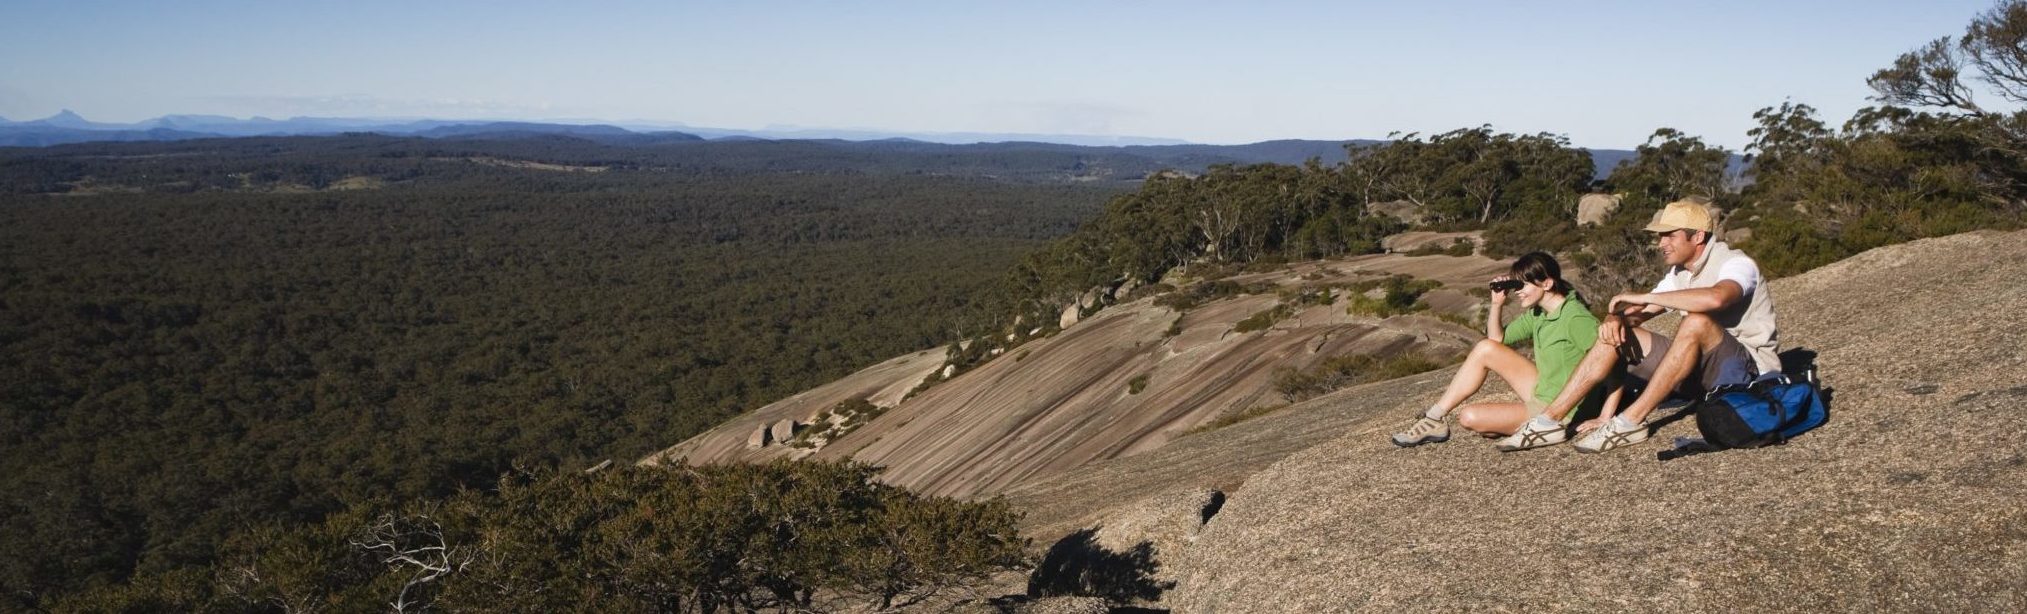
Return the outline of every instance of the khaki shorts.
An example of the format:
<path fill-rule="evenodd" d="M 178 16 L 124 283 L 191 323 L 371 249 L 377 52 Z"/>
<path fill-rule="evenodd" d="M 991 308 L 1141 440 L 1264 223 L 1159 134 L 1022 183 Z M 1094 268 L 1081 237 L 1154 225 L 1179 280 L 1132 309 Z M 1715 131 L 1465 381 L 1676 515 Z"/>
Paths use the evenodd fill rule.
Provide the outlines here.
<path fill-rule="evenodd" d="M 1747 350 L 1727 331 L 1720 331 L 1721 340 L 1715 349 L 1702 355 L 1696 368 L 1674 391 L 1676 395 L 1691 398 L 1701 398 L 1709 391 L 1725 385 L 1750 383 L 1758 376 L 1756 363 Z M 1651 380 L 1661 361 L 1672 345 L 1672 338 L 1658 334 L 1651 334 L 1651 344 L 1640 363 L 1629 368 L 1627 374 L 1643 382 Z"/>

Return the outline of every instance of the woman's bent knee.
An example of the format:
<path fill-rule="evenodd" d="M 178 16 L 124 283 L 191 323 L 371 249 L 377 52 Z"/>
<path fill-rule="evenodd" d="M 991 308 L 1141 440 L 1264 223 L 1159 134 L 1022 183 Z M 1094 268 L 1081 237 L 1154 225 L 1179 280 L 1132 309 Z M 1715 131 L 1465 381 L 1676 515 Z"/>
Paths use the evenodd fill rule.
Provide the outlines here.
<path fill-rule="evenodd" d="M 1486 426 L 1484 423 L 1484 417 L 1481 411 L 1474 406 L 1468 406 L 1457 412 L 1457 419 L 1459 426 L 1472 431 L 1482 431 L 1482 427 Z"/>
<path fill-rule="evenodd" d="M 1485 355 L 1504 347 L 1502 343 L 1494 341 L 1489 338 L 1482 338 L 1472 348 L 1471 353 L 1475 355 Z"/>

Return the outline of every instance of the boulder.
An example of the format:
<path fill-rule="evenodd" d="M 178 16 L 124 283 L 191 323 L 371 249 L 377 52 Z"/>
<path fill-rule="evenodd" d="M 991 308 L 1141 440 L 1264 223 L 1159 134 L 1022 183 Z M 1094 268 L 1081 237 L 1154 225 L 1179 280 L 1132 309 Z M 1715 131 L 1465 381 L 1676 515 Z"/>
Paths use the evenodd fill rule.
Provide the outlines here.
<path fill-rule="evenodd" d="M 1079 305 L 1072 303 L 1064 307 L 1062 314 L 1059 320 L 1059 328 L 1066 329 L 1080 321 L 1082 315 Z"/>
<path fill-rule="evenodd" d="M 1366 212 L 1370 215 L 1383 215 L 1395 218 L 1411 225 L 1421 225 L 1427 220 L 1427 213 L 1424 208 L 1409 201 L 1402 200 L 1381 203 L 1367 203 Z"/>
<path fill-rule="evenodd" d="M 1597 193 L 1585 195 L 1578 201 L 1576 222 L 1578 226 L 1602 224 L 1621 205 L 1621 196 L 1617 195 Z"/>
<path fill-rule="evenodd" d="M 1729 244 L 1736 245 L 1750 240 L 1753 236 L 1753 232 L 1751 228 L 1736 228 L 1724 232 L 1723 237 L 1725 242 Z"/>
<path fill-rule="evenodd" d="M 748 436 L 747 441 L 747 448 L 762 448 L 773 442 L 771 437 L 769 428 L 763 424 Z"/>
<path fill-rule="evenodd" d="M 1077 304 L 1082 310 L 1087 311 L 1094 309 L 1100 306 L 1100 301 L 1104 298 L 1109 295 L 1107 288 L 1100 286 L 1089 290 L 1080 297 Z"/>
<path fill-rule="evenodd" d="M 940 373 L 940 379 L 948 380 L 955 375 L 956 365 L 946 365 Z"/>
<path fill-rule="evenodd" d="M 1114 289 L 1110 295 L 1110 299 L 1115 302 L 1122 300 L 1129 295 L 1135 290 L 1141 286 L 1139 279 L 1135 278 L 1129 278 Z"/>
<path fill-rule="evenodd" d="M 800 424 L 792 419 L 783 419 L 771 425 L 773 426 L 769 429 L 769 435 L 775 443 L 785 443 L 791 440 L 794 436 Z"/>
<path fill-rule="evenodd" d="M 1483 231 L 1452 232 L 1411 231 L 1388 236 L 1381 239 L 1381 248 L 1388 253 L 1403 253 L 1425 248 L 1448 248 L 1460 240 L 1469 241 L 1475 244 L 1483 244 Z"/>

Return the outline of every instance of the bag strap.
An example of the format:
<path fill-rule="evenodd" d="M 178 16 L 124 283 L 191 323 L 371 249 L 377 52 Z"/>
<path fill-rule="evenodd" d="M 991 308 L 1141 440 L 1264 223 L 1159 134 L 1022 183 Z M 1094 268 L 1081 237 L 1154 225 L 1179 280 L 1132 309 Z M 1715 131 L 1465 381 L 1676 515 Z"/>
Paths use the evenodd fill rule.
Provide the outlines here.
<path fill-rule="evenodd" d="M 1720 451 L 1705 440 L 1697 440 L 1695 442 L 1656 452 L 1656 459 L 1663 462 L 1677 458 L 1709 452 Z"/>

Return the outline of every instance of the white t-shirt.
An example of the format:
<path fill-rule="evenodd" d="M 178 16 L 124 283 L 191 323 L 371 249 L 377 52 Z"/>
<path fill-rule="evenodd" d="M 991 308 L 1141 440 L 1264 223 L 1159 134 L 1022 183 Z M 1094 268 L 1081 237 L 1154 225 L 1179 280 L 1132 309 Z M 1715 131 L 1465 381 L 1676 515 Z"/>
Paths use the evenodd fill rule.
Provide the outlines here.
<path fill-rule="evenodd" d="M 1741 297 L 1750 297 L 1763 280 L 1756 263 L 1751 258 L 1740 256 L 1726 261 L 1719 270 L 1719 280 L 1732 280 L 1741 287 Z M 1659 293 L 1679 290 L 1675 286 L 1674 275 L 1665 275 L 1650 293 Z"/>

